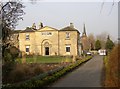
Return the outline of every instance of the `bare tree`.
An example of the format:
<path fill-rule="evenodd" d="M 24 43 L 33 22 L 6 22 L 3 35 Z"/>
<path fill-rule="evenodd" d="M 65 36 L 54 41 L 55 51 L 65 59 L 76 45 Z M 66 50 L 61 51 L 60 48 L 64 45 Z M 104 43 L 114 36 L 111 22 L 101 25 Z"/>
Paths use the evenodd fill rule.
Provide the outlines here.
<path fill-rule="evenodd" d="M 102 33 L 96 36 L 96 40 L 102 41 L 101 42 L 101 48 L 103 48 L 104 50 L 105 46 L 106 40 L 108 33 L 106 32 L 102 32 Z"/>
<path fill-rule="evenodd" d="M 90 46 L 91 51 L 92 50 L 95 49 L 95 38 L 93 34 L 92 33 L 88 35 L 88 39 Z"/>
<path fill-rule="evenodd" d="M 1 6 L 0 11 L 0 22 L 1 20 L 0 24 L 0 28 L 2 29 L 0 29 L 2 32 L 2 49 L 3 47 L 2 51 L 4 52 L 6 48 L 10 47 L 10 43 L 9 40 L 12 33 L 12 30 L 14 30 L 17 24 L 18 20 L 23 19 L 22 17 L 24 13 L 23 9 L 24 7 L 22 3 L 18 0 L 14 0 L 14 1 L 1 2 L 0 5 Z"/>
<path fill-rule="evenodd" d="M 83 48 L 84 51 L 88 51 L 90 48 L 90 44 L 88 38 L 89 37 L 82 37 L 81 40 L 83 47 Z"/>

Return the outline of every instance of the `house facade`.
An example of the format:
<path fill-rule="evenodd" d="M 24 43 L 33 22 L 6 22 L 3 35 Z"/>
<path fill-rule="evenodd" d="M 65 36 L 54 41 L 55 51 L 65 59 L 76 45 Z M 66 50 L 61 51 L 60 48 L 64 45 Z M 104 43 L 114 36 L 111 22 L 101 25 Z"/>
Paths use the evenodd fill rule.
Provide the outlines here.
<path fill-rule="evenodd" d="M 43 27 L 43 26 L 40 28 L 39 29 L 27 28 L 26 29 L 21 31 L 20 33 L 19 31 L 19 47 L 20 51 L 24 52 L 29 55 L 29 54 L 32 55 L 32 54 L 46 56 L 52 56 L 57 55 L 64 56 L 69 55 L 76 56 L 81 55 L 81 51 L 80 38 L 80 32 L 76 29 L 74 27 L 72 23 L 69 24 L 71 25 L 59 30 L 48 26 Z"/>

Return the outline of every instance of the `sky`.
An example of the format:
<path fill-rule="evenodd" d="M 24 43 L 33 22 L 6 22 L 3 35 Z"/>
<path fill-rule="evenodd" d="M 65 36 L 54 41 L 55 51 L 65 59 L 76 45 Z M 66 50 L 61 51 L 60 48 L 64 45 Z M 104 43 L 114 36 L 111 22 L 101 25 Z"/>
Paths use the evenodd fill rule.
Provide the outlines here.
<path fill-rule="evenodd" d="M 45 0 L 41 0 L 41 1 L 34 3 L 27 2 L 23 2 L 23 3 L 25 6 L 24 10 L 25 14 L 23 17 L 23 21 L 19 21 L 18 23 L 18 27 L 17 25 L 16 30 L 23 30 L 27 27 L 31 27 L 34 22 L 37 26 L 38 26 L 40 22 L 42 22 L 44 26 L 49 26 L 55 28 L 59 30 L 67 26 L 72 22 L 73 23 L 75 28 L 80 31 L 81 35 L 83 31 L 83 24 L 85 24 L 87 33 L 88 34 L 93 33 L 91 34 L 97 35 L 105 32 L 109 34 L 113 40 L 117 40 L 118 36 L 118 3 L 116 2 L 114 2 L 114 6 L 112 7 L 113 2 L 104 2 L 104 5 L 103 2 L 94 2 L 96 1 L 92 2 L 82 2 L 74 1 L 74 2 L 71 0 L 73 2 L 56 2 L 53 0 L 53 2 L 48 2 Z M 103 8 L 102 6 L 103 4 Z M 99 0 L 96 0 L 97 1 Z"/>

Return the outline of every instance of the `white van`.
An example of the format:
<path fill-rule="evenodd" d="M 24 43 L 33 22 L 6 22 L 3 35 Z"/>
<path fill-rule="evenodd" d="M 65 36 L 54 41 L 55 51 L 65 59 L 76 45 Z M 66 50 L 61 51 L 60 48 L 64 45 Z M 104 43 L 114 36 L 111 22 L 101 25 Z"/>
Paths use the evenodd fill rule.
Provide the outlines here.
<path fill-rule="evenodd" d="M 106 54 L 106 50 L 105 49 L 102 49 L 98 50 L 99 55 L 101 55 L 105 56 Z"/>

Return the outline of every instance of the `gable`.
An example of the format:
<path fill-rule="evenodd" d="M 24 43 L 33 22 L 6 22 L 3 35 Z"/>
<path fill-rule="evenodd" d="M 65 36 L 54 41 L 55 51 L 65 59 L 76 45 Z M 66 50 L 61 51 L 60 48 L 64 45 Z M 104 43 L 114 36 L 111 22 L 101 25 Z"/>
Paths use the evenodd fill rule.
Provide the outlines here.
<path fill-rule="evenodd" d="M 50 27 L 46 26 L 42 28 L 37 31 L 59 31 L 57 29 Z"/>

